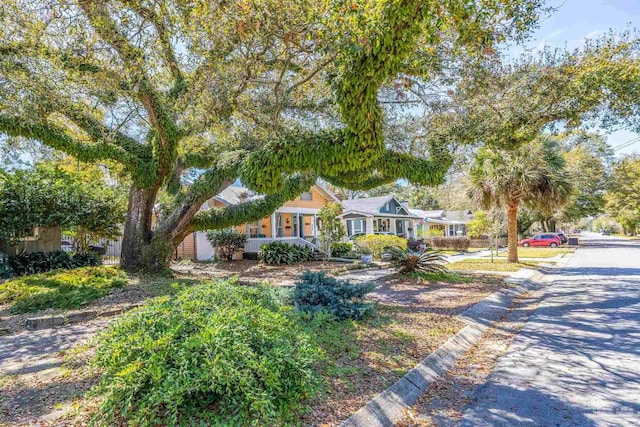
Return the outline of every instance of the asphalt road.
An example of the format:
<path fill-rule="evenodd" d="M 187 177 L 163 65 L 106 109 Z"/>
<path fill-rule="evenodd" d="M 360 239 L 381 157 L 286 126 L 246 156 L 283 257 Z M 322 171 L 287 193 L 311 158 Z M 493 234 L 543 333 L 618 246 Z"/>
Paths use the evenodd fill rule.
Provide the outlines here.
<path fill-rule="evenodd" d="M 501 357 L 486 384 L 479 389 L 472 404 L 465 412 L 460 426 L 581 426 L 640 426 L 640 242 L 596 235 L 586 235 L 581 240 L 581 247 L 564 267 L 546 278 L 542 302 L 515 339 L 505 355 Z"/>

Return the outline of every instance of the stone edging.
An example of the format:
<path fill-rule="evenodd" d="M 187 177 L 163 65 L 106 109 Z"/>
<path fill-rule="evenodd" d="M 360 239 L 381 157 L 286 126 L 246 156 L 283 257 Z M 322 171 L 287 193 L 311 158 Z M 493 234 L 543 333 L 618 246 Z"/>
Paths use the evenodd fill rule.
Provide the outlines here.
<path fill-rule="evenodd" d="M 436 350 L 424 359 L 403 377 L 386 390 L 380 393 L 342 423 L 339 427 L 390 427 L 405 416 L 405 410 L 414 405 L 421 395 L 433 381 L 453 367 L 461 355 L 475 345 L 493 323 L 501 318 L 506 311 L 510 308 L 517 297 L 537 287 L 539 283 L 532 278 L 526 280 L 516 288 L 505 288 L 488 296 L 461 314 L 459 318 L 468 324 Z M 542 274 L 536 273 L 536 280 L 540 278 Z"/>
<path fill-rule="evenodd" d="M 92 320 L 101 317 L 111 317 L 141 306 L 144 303 L 136 303 L 114 308 L 102 310 L 91 310 L 75 312 L 75 313 L 30 318 L 26 318 L 25 325 L 28 330 L 33 330 L 44 329 Z"/>

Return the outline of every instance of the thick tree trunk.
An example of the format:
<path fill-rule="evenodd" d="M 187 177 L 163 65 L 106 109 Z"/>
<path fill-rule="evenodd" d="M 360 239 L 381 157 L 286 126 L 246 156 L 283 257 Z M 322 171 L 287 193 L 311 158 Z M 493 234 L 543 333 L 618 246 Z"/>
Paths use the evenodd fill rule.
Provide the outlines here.
<path fill-rule="evenodd" d="M 121 252 L 120 267 L 126 271 L 132 273 L 151 269 L 154 262 L 153 257 L 149 257 L 149 247 L 151 243 L 153 235 L 152 229 L 153 211 L 157 193 L 157 188 L 146 189 L 135 187 L 133 184 L 130 189 L 127 217 L 125 223 Z"/>
<path fill-rule="evenodd" d="M 518 262 L 518 224 L 517 220 L 518 200 L 511 200 L 507 205 L 507 214 L 508 226 L 507 230 L 508 246 L 508 262 L 512 262 L 514 263 Z"/>

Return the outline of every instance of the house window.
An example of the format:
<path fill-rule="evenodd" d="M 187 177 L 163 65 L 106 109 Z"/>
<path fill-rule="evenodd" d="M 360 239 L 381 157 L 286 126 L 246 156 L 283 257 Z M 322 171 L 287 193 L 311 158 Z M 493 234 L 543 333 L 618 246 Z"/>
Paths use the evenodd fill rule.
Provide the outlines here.
<path fill-rule="evenodd" d="M 348 220 L 348 223 L 350 223 L 350 227 L 348 227 L 351 235 L 364 233 L 366 229 L 364 220 L 356 219 L 358 220 Z"/>
<path fill-rule="evenodd" d="M 275 218 L 276 216 L 276 237 L 284 237 L 283 215 L 282 213 L 281 213 L 276 213 Z"/>
<path fill-rule="evenodd" d="M 260 221 L 256 221 L 258 222 L 249 223 L 248 228 L 249 226 L 249 238 L 257 238 L 259 237 L 260 229 Z"/>
<path fill-rule="evenodd" d="M 305 201 L 312 201 L 312 193 L 310 192 L 305 192 L 300 195 L 300 200 Z"/>

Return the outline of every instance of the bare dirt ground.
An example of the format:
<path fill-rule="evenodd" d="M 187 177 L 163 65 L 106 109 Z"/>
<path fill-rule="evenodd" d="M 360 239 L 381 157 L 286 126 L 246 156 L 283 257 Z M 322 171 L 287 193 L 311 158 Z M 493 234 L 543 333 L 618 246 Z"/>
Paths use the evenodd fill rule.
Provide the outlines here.
<path fill-rule="evenodd" d="M 202 262 L 176 263 L 172 264 L 172 270 L 178 274 L 203 279 L 223 279 L 238 275 L 240 282 L 253 284 L 267 281 L 276 286 L 293 286 L 298 278 L 305 270 L 330 272 L 345 267 L 346 263 L 313 261 L 291 265 L 266 265 L 253 260 L 242 260 L 227 262 Z"/>

